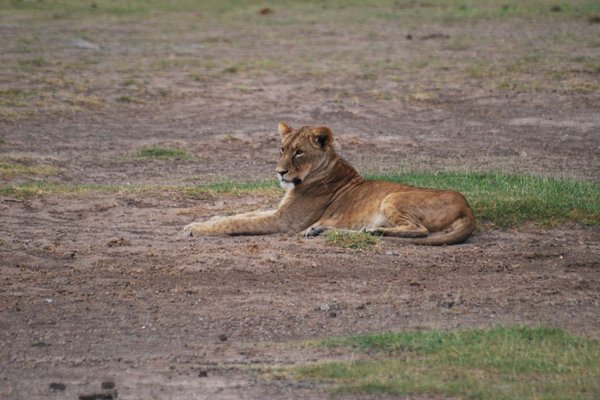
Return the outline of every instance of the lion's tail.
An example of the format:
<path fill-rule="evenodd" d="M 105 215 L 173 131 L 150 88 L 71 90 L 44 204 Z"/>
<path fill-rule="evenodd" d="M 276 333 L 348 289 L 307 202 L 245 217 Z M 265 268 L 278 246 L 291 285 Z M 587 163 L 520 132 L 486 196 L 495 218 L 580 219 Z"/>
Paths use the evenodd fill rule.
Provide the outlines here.
<path fill-rule="evenodd" d="M 468 208 L 466 213 L 455 221 L 446 229 L 440 232 L 435 232 L 423 238 L 397 238 L 389 237 L 389 238 L 411 244 L 437 246 L 457 244 L 464 242 L 472 233 L 476 227 L 476 220 L 471 210 Z"/>

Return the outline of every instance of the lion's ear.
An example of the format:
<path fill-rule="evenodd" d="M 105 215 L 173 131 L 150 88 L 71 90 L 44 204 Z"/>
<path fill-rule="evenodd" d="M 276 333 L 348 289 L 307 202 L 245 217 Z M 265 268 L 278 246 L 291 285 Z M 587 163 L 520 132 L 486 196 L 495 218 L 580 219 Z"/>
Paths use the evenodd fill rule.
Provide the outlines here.
<path fill-rule="evenodd" d="M 329 128 L 325 127 L 318 127 L 311 130 L 311 143 L 323 149 L 327 146 L 331 145 L 333 142 L 333 133 Z"/>
<path fill-rule="evenodd" d="M 289 134 L 292 132 L 292 128 L 289 126 L 284 122 L 279 122 L 278 127 L 278 131 L 282 139 L 283 139 Z"/>

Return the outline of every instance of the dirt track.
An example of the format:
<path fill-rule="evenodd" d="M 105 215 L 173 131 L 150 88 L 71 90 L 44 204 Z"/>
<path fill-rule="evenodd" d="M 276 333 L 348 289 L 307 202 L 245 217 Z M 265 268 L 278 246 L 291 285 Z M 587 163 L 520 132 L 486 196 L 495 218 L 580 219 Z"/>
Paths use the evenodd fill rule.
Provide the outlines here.
<path fill-rule="evenodd" d="M 333 248 L 320 239 L 284 236 L 221 238 L 185 238 L 179 235 L 184 224 L 217 214 L 275 206 L 277 198 L 258 196 L 191 197 L 157 188 L 167 184 L 189 185 L 227 180 L 254 181 L 272 177 L 278 150 L 276 123 L 282 119 L 293 125 L 326 124 L 336 132 L 339 152 L 363 173 L 411 170 L 503 170 L 599 180 L 600 176 L 600 94 L 440 89 L 435 100 L 338 101 L 345 89 L 368 92 L 371 83 L 346 79 L 312 82 L 267 74 L 254 78 L 230 76 L 215 82 L 196 83 L 194 94 L 116 110 L 96 110 L 70 116 L 42 115 L 0 123 L 1 153 L 23 155 L 61 171 L 45 181 L 74 184 L 150 185 L 155 188 L 142 193 L 124 191 L 26 198 L 0 197 L 0 399 L 86 398 L 167 399 L 202 399 L 325 398 L 327 388 L 314 384 L 266 379 L 260 372 L 271 366 L 349 356 L 343 352 L 303 348 L 301 340 L 384 330 L 482 327 L 517 324 L 555 326 L 589 337 L 600 338 L 600 230 L 570 225 L 549 229 L 529 225 L 508 231 L 483 225 L 465 245 L 436 248 L 402 246 L 385 240 L 381 248 L 363 252 Z M 187 160 L 153 160 L 136 157 L 137 150 L 152 144 L 185 147 L 194 158 Z M 229 88 L 250 82 L 258 90 L 241 93 Z M 113 382 L 116 388 L 101 389 L 101 382 Z M 4 181 L 16 183 L 30 178 L 11 178 Z"/>

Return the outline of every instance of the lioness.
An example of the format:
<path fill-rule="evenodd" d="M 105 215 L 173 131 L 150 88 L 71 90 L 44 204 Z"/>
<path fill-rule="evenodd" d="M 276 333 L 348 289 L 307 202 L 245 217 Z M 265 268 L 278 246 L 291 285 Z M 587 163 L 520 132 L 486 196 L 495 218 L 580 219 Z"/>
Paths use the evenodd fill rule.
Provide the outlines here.
<path fill-rule="evenodd" d="M 184 229 L 186 235 L 256 235 L 278 233 L 302 233 L 307 236 L 316 236 L 328 229 L 349 230 L 362 230 L 373 234 L 396 237 L 410 243 L 428 245 L 441 245 L 461 243 L 469 237 L 475 228 L 476 223 L 473 213 L 463 195 L 453 191 L 425 189 L 389 182 L 367 180 L 361 177 L 353 167 L 334 151 L 332 131 L 326 127 L 305 127 L 295 130 L 282 122 L 277 126 L 282 142 L 280 158 L 276 170 L 280 183 L 287 191 L 277 210 L 252 212 L 226 217 L 216 217 L 207 221 L 187 225 Z"/>

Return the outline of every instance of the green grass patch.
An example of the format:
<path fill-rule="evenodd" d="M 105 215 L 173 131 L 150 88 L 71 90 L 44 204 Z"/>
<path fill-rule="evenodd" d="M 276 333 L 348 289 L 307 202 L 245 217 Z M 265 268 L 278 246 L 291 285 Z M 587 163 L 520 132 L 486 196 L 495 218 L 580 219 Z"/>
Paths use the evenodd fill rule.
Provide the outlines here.
<path fill-rule="evenodd" d="M 488 173 L 412 173 L 389 175 L 373 175 L 368 178 L 396 182 L 421 187 L 456 190 L 465 195 L 479 221 L 492 223 L 501 227 L 510 227 L 529 222 L 533 222 L 548 226 L 554 226 L 569 220 L 586 225 L 600 226 L 600 185 L 594 182 L 524 175 L 515 175 L 490 172 Z"/>
<path fill-rule="evenodd" d="M 327 380 L 333 383 L 336 392 L 352 393 L 389 394 L 399 396 L 448 396 L 470 399 L 593 399 L 600 397 L 600 342 L 573 336 L 561 330 L 542 328 L 511 327 L 486 330 L 470 330 L 451 332 L 439 331 L 369 335 L 322 341 L 319 345 L 348 347 L 356 351 L 357 362 L 329 362 L 306 365 L 292 369 L 292 375 L 299 379 Z"/>
<path fill-rule="evenodd" d="M 595 182 L 523 175 L 514 175 L 490 172 L 488 173 L 409 173 L 389 175 L 371 175 L 370 179 L 386 180 L 420 187 L 455 190 L 464 194 L 473 209 L 478 221 L 505 228 L 516 226 L 529 222 L 547 226 L 554 226 L 569 221 L 591 226 L 600 226 L 600 185 Z M 253 195 L 281 196 L 283 192 L 274 180 L 254 182 L 228 182 L 190 186 L 156 186 L 155 190 L 174 190 L 186 196 Z M 0 193 L 7 195 L 16 195 L 37 192 L 41 194 L 60 194 L 68 187 L 64 185 L 38 190 L 35 185 L 46 185 L 38 182 L 31 188 L 29 184 L 0 186 Z M 183 159 L 191 157 L 182 149 L 151 147 L 140 151 L 139 156 L 148 158 L 169 159 Z M 355 237 L 351 234 L 330 232 L 329 242 L 344 247 L 351 248 L 366 240 L 367 235 L 359 234 Z M 70 185 L 74 192 L 85 191 L 85 185 Z M 129 185 L 126 190 L 134 190 Z M 9 170 L 15 166 L 4 167 Z"/>
<path fill-rule="evenodd" d="M 191 157 L 185 149 L 171 147 L 153 146 L 142 148 L 138 153 L 138 157 L 149 158 L 161 159 L 174 160 L 179 159 L 181 160 L 186 159 L 190 159 Z"/>
<path fill-rule="evenodd" d="M 332 230 L 325 232 L 324 237 L 326 242 L 333 246 L 347 249 L 358 250 L 368 250 L 377 247 L 381 241 L 380 237 L 363 232 L 348 232 Z"/>

